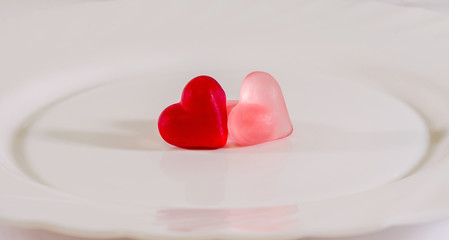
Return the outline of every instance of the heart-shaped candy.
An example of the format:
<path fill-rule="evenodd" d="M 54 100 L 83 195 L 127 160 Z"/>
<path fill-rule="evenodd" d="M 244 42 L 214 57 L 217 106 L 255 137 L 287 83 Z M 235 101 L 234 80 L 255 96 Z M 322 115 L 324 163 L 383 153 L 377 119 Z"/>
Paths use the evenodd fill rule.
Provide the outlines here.
<path fill-rule="evenodd" d="M 190 81 L 185 87 L 182 93 L 181 101 L 166 108 L 161 114 L 158 121 L 158 126 L 160 134 L 165 141 L 173 145 L 184 148 L 208 148 L 213 149 L 222 147 L 226 144 L 228 135 L 227 122 L 226 97 L 225 93 L 217 81 L 208 76 L 198 76 Z"/>
<path fill-rule="evenodd" d="M 240 98 L 238 102 L 231 110 L 228 117 L 228 127 L 229 133 L 233 141 L 240 145 L 252 145 L 283 138 L 291 134 L 293 127 L 287 109 L 281 89 L 276 80 L 268 73 L 258 71 L 249 74 L 243 81 L 240 93 Z M 234 104 L 228 104 L 230 108 Z"/>

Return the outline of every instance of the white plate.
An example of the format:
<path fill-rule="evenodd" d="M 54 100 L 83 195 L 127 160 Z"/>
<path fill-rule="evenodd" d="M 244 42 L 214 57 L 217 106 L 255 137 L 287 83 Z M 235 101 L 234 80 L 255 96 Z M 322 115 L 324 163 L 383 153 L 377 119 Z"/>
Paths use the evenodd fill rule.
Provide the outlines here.
<path fill-rule="evenodd" d="M 0 24 L 0 30 L 6 35 L 1 39 L 2 65 L 0 92 L 0 148 L 2 155 L 0 173 L 0 216 L 4 221 L 80 235 L 97 236 L 223 238 L 289 238 L 305 236 L 337 236 L 376 230 L 386 226 L 426 220 L 440 216 L 449 209 L 446 201 L 445 172 L 449 166 L 444 154 L 446 149 L 444 138 L 436 139 L 434 129 L 447 122 L 442 115 L 444 97 L 428 90 L 445 92 L 431 83 L 447 76 L 439 64 L 446 58 L 448 34 L 448 22 L 440 17 L 416 10 L 404 11 L 397 8 L 372 3 L 360 4 L 352 1 L 276 2 L 226 2 L 152 3 L 144 1 L 86 3 L 52 9 L 30 16 L 14 19 Z M 210 74 L 219 81 L 231 99 L 238 96 L 241 79 L 252 70 L 263 70 L 271 73 L 280 81 L 294 125 L 294 134 L 284 140 L 243 148 L 226 148 L 214 151 L 190 151 L 173 148 L 163 142 L 157 133 L 155 122 L 162 108 L 178 101 L 183 84 L 198 74 Z M 412 108 L 368 84 L 374 83 L 406 100 Z M 429 149 L 429 131 L 421 116 L 430 128 L 432 145 Z M 414 47 L 429 44 L 425 52 Z"/>

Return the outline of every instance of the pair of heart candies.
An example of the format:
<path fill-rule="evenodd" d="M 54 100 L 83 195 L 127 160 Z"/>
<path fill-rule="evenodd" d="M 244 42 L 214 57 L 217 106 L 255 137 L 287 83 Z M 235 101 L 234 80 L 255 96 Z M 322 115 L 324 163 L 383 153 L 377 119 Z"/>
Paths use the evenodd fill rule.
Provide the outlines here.
<path fill-rule="evenodd" d="M 243 146 L 253 145 L 286 137 L 290 135 L 293 129 L 281 89 L 276 80 L 268 73 L 258 71 L 249 74 L 243 81 L 238 101 L 227 101 L 225 92 L 216 80 L 208 76 L 199 76 L 188 82 L 183 91 L 180 102 L 169 106 L 161 113 L 158 122 L 159 132 L 163 139 L 170 144 L 183 148 L 194 149 L 217 149 L 225 146 L 229 137 L 235 144 Z"/>

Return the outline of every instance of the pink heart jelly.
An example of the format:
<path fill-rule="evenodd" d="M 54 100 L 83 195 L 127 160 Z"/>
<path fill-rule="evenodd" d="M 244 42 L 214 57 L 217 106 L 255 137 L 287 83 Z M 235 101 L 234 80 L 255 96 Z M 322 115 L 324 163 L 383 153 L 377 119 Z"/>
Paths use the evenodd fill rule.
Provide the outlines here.
<path fill-rule="evenodd" d="M 230 136 L 235 143 L 239 145 L 253 145 L 282 138 L 289 136 L 293 132 L 293 127 L 287 109 L 281 89 L 276 80 L 269 74 L 264 72 L 256 71 L 248 75 L 243 81 L 240 93 L 240 98 L 237 104 L 228 102 L 228 108 L 230 111 L 228 117 L 228 129 Z"/>

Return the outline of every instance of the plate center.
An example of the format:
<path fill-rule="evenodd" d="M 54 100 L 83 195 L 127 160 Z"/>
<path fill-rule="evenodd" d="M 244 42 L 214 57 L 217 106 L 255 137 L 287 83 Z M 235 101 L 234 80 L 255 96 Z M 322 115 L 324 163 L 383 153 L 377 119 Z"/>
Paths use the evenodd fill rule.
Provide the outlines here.
<path fill-rule="evenodd" d="M 309 81 L 280 81 L 294 126 L 294 133 L 285 139 L 248 147 L 230 147 L 208 151 L 186 150 L 173 147 L 164 142 L 157 132 L 157 120 L 159 113 L 167 106 L 178 101 L 185 81 L 166 81 L 170 84 L 159 84 L 150 78 L 145 80 L 127 80 L 88 90 L 60 102 L 45 110 L 28 128 L 25 137 L 18 139 L 16 161 L 23 171 L 37 181 L 66 192 L 92 199 L 147 206 L 193 207 L 238 207 L 294 203 L 321 200 L 350 194 L 374 188 L 400 178 L 411 171 L 421 160 L 427 149 L 428 141 L 427 129 L 418 115 L 403 103 L 385 94 L 355 83 L 317 79 Z M 226 92 L 238 93 L 240 82 L 224 79 Z"/>

